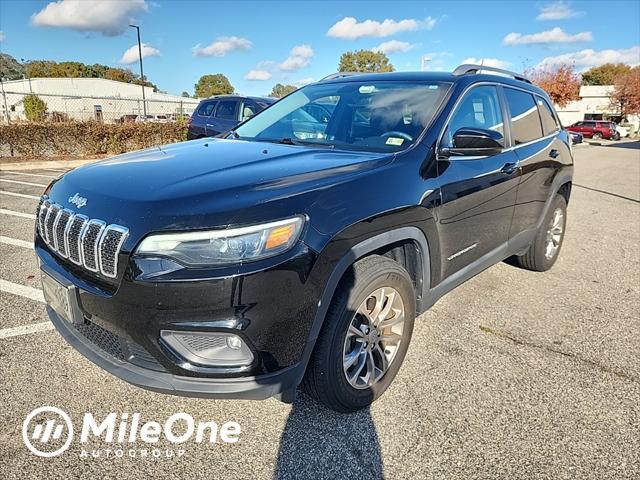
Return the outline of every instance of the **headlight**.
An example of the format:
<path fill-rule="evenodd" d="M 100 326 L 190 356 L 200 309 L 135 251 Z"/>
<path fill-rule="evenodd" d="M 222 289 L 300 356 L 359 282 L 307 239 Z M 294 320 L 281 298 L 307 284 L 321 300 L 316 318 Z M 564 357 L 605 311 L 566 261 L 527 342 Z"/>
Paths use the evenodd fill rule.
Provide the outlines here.
<path fill-rule="evenodd" d="M 136 254 L 148 256 L 155 255 L 172 258 L 179 262 L 188 266 L 205 266 L 229 264 L 256 260 L 276 255 L 290 249 L 298 239 L 304 222 L 302 216 L 294 218 L 253 226 L 232 229 L 160 234 L 151 235 L 144 239 L 136 250 Z"/>

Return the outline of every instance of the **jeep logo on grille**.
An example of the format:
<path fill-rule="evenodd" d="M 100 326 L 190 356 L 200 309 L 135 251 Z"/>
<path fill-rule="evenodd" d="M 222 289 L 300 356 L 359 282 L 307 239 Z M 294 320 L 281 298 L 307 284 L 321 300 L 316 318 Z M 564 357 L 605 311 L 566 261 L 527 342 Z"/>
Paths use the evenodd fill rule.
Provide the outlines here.
<path fill-rule="evenodd" d="M 86 198 L 81 196 L 77 193 L 76 193 L 71 197 L 69 197 L 68 202 L 76 205 L 78 209 L 79 209 L 86 205 L 87 204 L 87 200 Z"/>

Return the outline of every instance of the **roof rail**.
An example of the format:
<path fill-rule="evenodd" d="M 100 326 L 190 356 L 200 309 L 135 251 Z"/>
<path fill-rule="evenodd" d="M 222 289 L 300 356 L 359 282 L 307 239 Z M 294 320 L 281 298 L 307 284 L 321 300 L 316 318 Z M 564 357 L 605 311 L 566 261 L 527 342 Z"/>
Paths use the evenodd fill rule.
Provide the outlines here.
<path fill-rule="evenodd" d="M 524 76 L 524 75 L 503 69 L 488 66 L 473 64 L 464 64 L 457 67 L 453 72 L 453 74 L 458 76 L 468 74 L 476 74 L 480 73 L 484 71 L 496 73 L 510 77 L 531 84 L 531 80 Z"/>
<path fill-rule="evenodd" d="M 336 72 L 325 77 L 318 81 L 323 81 L 330 80 L 347 77 L 358 75 L 367 74 L 372 73 L 373 72 Z"/>

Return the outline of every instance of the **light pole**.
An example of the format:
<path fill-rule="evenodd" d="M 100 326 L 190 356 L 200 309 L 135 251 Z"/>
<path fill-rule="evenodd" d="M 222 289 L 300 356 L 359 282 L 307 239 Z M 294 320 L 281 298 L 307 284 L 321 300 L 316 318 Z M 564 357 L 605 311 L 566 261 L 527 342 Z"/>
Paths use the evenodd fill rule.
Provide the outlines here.
<path fill-rule="evenodd" d="M 432 60 L 431 57 L 427 56 L 428 55 L 423 55 L 421 58 L 421 71 L 426 71 L 427 64 Z"/>
<path fill-rule="evenodd" d="M 140 70 L 142 90 L 143 106 L 144 120 L 146 121 L 147 110 L 146 107 L 145 89 L 144 80 L 143 66 L 142 53 L 142 49 L 140 35 L 140 29 L 138 25 L 129 24 L 129 26 L 137 30 L 137 36 L 139 55 Z"/>

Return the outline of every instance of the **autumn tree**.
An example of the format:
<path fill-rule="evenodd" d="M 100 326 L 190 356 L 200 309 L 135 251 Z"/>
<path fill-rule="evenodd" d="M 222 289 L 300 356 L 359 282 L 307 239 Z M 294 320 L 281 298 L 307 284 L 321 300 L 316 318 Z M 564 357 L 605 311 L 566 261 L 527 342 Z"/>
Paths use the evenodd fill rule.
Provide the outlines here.
<path fill-rule="evenodd" d="M 610 98 L 611 107 L 617 111 L 623 119 L 629 114 L 636 114 L 640 113 L 640 65 L 632 68 L 625 74 L 619 77 L 616 82 Z"/>
<path fill-rule="evenodd" d="M 534 83 L 547 92 L 554 104 L 560 107 L 565 107 L 569 102 L 579 99 L 579 94 L 581 82 L 571 66 L 567 64 L 548 69 L 527 70 L 525 73 Z"/>
<path fill-rule="evenodd" d="M 608 63 L 603 65 L 591 68 L 582 74 L 582 83 L 585 85 L 614 85 L 618 79 L 631 71 L 631 66 L 621 63 L 614 64 L 612 63 Z"/>
<path fill-rule="evenodd" d="M 346 52 L 341 55 L 338 68 L 339 72 L 391 72 L 396 70 L 384 52 L 376 52 L 369 50 L 357 50 L 359 51 Z"/>
<path fill-rule="evenodd" d="M 226 76 L 222 74 L 209 74 L 201 77 L 195 87 L 195 97 L 202 98 L 224 94 L 230 94 L 234 93 L 234 88 L 231 84 Z"/>
<path fill-rule="evenodd" d="M 278 83 L 273 87 L 269 96 L 277 98 L 281 98 L 291 93 L 297 89 L 297 87 L 292 85 L 285 85 Z"/>

